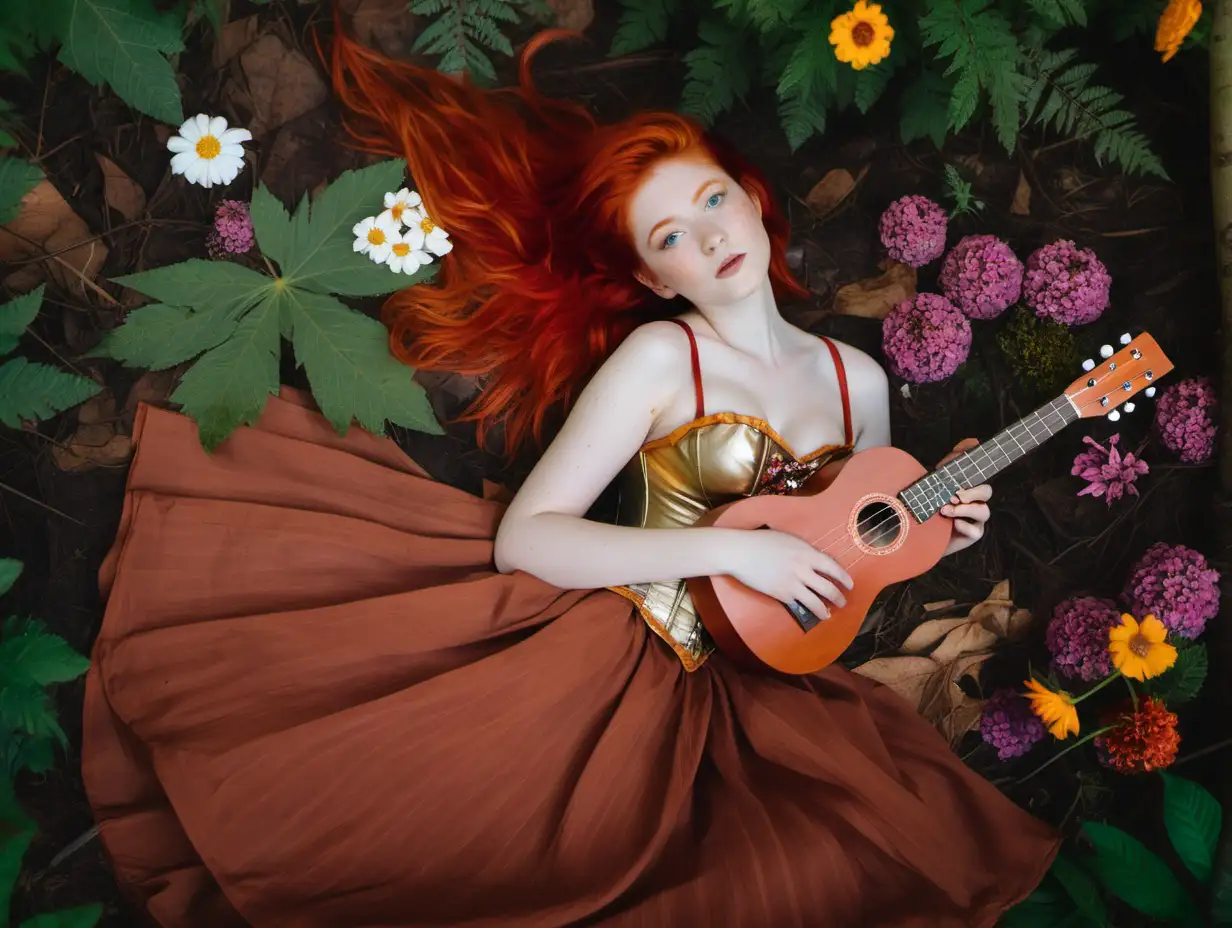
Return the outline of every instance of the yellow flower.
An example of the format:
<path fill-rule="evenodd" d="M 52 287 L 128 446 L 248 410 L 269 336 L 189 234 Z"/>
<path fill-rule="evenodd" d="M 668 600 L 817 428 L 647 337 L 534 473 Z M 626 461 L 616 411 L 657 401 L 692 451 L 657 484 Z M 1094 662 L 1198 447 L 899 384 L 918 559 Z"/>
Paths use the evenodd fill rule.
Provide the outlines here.
<path fill-rule="evenodd" d="M 1051 734 L 1059 740 L 1079 732 L 1079 721 L 1077 711 L 1069 694 L 1061 691 L 1052 691 L 1035 680 L 1023 681 L 1030 691 L 1026 695 L 1030 702 L 1032 711 L 1047 725 Z"/>
<path fill-rule="evenodd" d="M 1173 666 L 1177 657 L 1176 647 L 1166 642 L 1166 628 L 1155 616 L 1147 615 L 1139 624 L 1131 614 L 1123 614 L 1120 625 L 1111 629 L 1109 635 L 1109 649 L 1114 665 L 1124 676 L 1141 681 L 1157 676 Z"/>
<path fill-rule="evenodd" d="M 879 4 L 858 0 L 853 9 L 836 17 L 831 24 L 830 42 L 835 48 L 835 55 L 839 61 L 851 64 L 854 69 L 861 70 L 867 66 L 877 64 L 890 54 L 890 44 L 895 34 Z"/>
<path fill-rule="evenodd" d="M 1162 59 L 1165 63 L 1175 55 L 1200 18 L 1202 11 L 1202 6 L 1199 0 L 1171 0 L 1159 19 L 1156 34 L 1154 48 L 1163 55 Z"/>

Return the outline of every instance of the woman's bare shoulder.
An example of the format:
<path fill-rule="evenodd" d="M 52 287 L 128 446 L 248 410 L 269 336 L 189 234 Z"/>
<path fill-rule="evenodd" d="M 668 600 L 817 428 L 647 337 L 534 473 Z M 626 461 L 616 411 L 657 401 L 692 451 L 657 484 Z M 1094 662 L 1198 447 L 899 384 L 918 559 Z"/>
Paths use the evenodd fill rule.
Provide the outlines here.
<path fill-rule="evenodd" d="M 865 387 L 876 389 L 884 389 L 888 383 L 888 378 L 885 370 L 879 362 L 866 352 L 850 344 L 834 339 L 830 339 L 838 349 L 843 365 L 850 389 Z"/>

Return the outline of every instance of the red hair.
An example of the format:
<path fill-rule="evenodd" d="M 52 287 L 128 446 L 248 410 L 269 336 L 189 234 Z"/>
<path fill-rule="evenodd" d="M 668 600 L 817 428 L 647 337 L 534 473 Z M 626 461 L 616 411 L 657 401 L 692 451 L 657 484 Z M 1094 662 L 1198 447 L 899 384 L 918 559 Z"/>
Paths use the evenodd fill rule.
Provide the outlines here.
<path fill-rule="evenodd" d="M 530 438 L 541 444 L 547 414 L 566 408 L 577 391 L 630 331 L 643 322 L 676 312 L 632 277 L 640 264 L 628 225 L 627 208 L 647 169 L 667 156 L 703 154 L 760 200 L 771 245 L 770 275 L 776 298 L 803 297 L 808 291 L 791 277 L 784 254 L 789 230 L 763 176 L 732 151 L 706 135 L 693 119 L 667 112 L 643 113 L 603 127 L 578 103 L 542 98 L 528 77 L 531 58 L 545 44 L 573 33 L 549 29 L 530 40 L 521 57 L 519 87 L 487 91 L 443 74 L 385 58 L 344 35 L 338 20 L 330 64 L 334 89 L 348 113 L 347 128 L 359 146 L 371 152 L 404 158 L 430 216 L 450 234 L 456 248 L 442 260 L 436 283 L 410 287 L 391 296 L 382 310 L 395 356 L 413 367 L 487 376 L 483 391 L 460 419 L 477 421 L 479 442 L 495 427 L 503 426 L 505 455 L 512 456 Z"/>

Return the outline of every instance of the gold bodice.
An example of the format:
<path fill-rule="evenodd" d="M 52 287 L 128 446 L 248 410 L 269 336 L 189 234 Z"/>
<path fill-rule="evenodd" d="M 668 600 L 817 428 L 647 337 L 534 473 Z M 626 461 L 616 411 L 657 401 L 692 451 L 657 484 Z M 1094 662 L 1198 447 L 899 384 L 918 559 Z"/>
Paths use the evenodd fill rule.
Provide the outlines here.
<path fill-rule="evenodd" d="M 619 475 L 619 524 L 645 528 L 689 528 L 709 509 L 742 497 L 793 491 L 826 464 L 851 452 L 850 443 L 826 446 L 799 457 L 765 420 L 729 413 L 703 416 L 644 446 Z M 649 626 L 673 648 L 688 671 L 699 667 L 715 648 L 696 614 L 684 580 L 675 580 L 612 588 L 633 602 Z"/>

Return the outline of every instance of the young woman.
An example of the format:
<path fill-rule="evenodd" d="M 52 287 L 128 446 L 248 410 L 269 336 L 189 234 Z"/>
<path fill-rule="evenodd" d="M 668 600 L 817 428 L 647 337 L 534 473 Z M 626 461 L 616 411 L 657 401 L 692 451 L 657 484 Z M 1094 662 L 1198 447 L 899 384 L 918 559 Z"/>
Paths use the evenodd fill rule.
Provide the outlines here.
<path fill-rule="evenodd" d="M 777 300 L 804 294 L 785 268 L 786 225 L 760 175 L 681 116 L 656 112 L 600 127 L 578 105 L 538 97 L 523 70 L 522 88 L 490 93 L 390 60 L 339 38 L 332 53 L 335 86 L 365 146 L 406 157 L 430 214 L 456 242 L 436 285 L 400 292 L 386 307 L 396 353 L 413 364 L 488 375 L 473 416 L 512 453 L 539 435 L 554 409 L 568 417 L 507 509 L 428 480 L 389 440 L 353 430 L 340 439 L 302 397 L 287 391 L 211 456 L 201 451 L 190 419 L 143 406 L 119 539 L 100 572 L 108 606 L 87 687 L 83 773 L 117 876 L 163 926 L 676 925 L 739 926 L 987 926 L 1036 885 L 1057 850 L 1058 836 L 971 772 L 897 694 L 835 666 L 809 677 L 742 674 L 713 649 L 680 578 L 721 573 L 823 616 L 852 584 L 840 565 L 789 534 L 687 527 L 707 508 L 738 496 L 788 491 L 827 464 L 890 440 L 886 375 L 868 355 L 789 326 Z M 981 486 L 947 508 L 956 552 L 981 536 L 990 491 Z M 621 492 L 619 525 L 586 519 L 593 500 L 615 480 Z"/>

